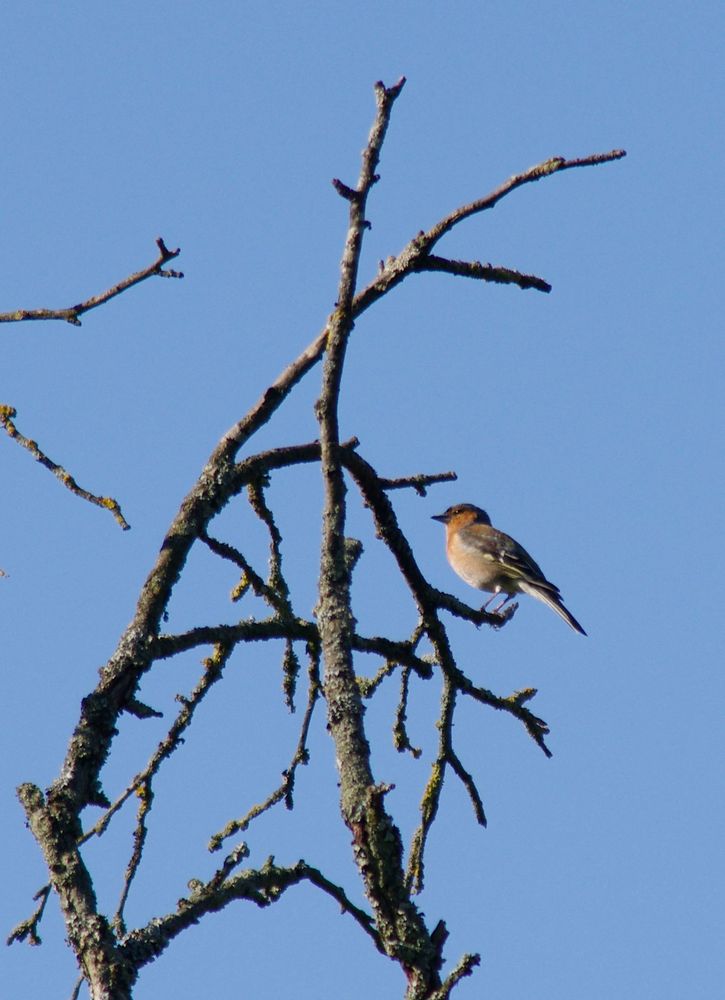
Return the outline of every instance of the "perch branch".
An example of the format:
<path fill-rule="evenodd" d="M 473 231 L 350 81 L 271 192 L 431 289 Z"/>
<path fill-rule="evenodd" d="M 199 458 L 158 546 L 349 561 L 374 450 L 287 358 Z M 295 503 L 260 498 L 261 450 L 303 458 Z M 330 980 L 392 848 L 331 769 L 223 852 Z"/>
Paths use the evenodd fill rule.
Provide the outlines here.
<path fill-rule="evenodd" d="M 485 822 L 485 815 L 480 797 L 470 777 L 452 751 L 451 725 L 456 692 L 460 690 L 482 703 L 507 712 L 522 722 L 528 732 L 546 754 L 551 756 L 542 738 L 548 730 L 545 723 L 525 709 L 524 702 L 534 695 L 533 689 L 507 698 L 500 698 L 474 685 L 456 665 L 447 635 L 438 615 L 440 607 L 454 608 L 464 617 L 478 625 L 485 622 L 499 628 L 508 618 L 473 609 L 430 587 L 420 571 L 408 542 L 398 525 L 392 505 L 374 469 L 356 452 L 347 451 L 341 459 L 355 480 L 375 520 L 376 532 L 392 553 L 417 605 L 425 631 L 433 646 L 435 660 L 439 663 L 444 675 L 441 715 L 438 725 L 440 730 L 439 751 L 421 802 L 421 822 L 412 841 L 406 877 L 411 890 L 421 891 L 423 883 L 423 853 L 428 832 L 436 815 L 446 766 L 450 764 L 467 789 L 478 821 Z"/>

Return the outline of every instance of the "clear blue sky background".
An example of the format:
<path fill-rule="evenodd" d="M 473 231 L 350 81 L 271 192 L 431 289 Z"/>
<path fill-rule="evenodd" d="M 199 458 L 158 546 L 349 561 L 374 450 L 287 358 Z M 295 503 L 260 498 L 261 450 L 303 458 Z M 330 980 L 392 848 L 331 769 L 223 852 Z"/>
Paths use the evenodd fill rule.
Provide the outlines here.
<path fill-rule="evenodd" d="M 563 174 L 526 188 L 448 237 L 439 252 L 516 267 L 552 281 L 551 296 L 432 275 L 411 280 L 359 321 L 349 356 L 342 431 L 360 436 L 363 453 L 387 476 L 456 469 L 460 481 L 421 498 L 395 495 L 400 520 L 431 583 L 476 602 L 443 561 L 442 530 L 429 517 L 459 499 L 477 502 L 531 550 L 590 634 L 580 639 L 542 605 L 527 600 L 500 634 L 450 624 L 460 663 L 477 681 L 503 694 L 530 684 L 540 690 L 533 707 L 552 725 L 550 762 L 511 720 L 466 705 L 455 729 L 456 746 L 483 793 L 490 828 L 477 829 L 463 790 L 451 781 L 431 843 L 422 910 L 449 923 L 448 960 L 478 949 L 484 964 L 455 996 L 565 1000 L 622 997 L 706 1000 L 720 995 L 723 979 L 723 568 L 722 75 L 722 7 L 714 2 L 502 3 L 8 3 L 3 4 L 1 310 L 72 304 L 152 261 L 156 235 L 183 249 L 184 282 L 153 280 L 85 318 L 80 329 L 57 323 L 1 327 L 0 400 L 18 407 L 18 426 L 90 489 L 118 497 L 134 530 L 123 534 L 107 513 L 79 502 L 8 439 L 0 440 L 0 589 L 3 685 L 1 783 L 3 933 L 28 914 L 45 872 L 13 792 L 22 780 L 48 785 L 55 777 L 80 705 L 128 620 L 165 528 L 217 439 L 321 327 L 334 301 L 347 209 L 328 181 L 354 181 L 373 112 L 372 83 L 405 75 L 371 204 L 362 280 L 420 229 L 537 161 L 625 147 L 629 157 L 618 164 Z M 283 713 L 274 658 L 261 649 L 237 657 L 184 748 L 158 779 L 146 868 L 127 911 L 131 926 L 173 909 L 189 878 L 214 870 L 204 848 L 210 833 L 266 795 L 289 760 L 299 720 Z M 142 976 L 136 997 L 396 997 L 404 981 L 327 897 L 299 888 L 266 913 L 241 904 L 191 930 Z M 357 893 L 346 831 L 337 826 L 334 755 L 319 713 L 311 740 L 312 764 L 298 776 L 298 810 L 265 819 L 248 833 L 252 864 L 307 858 Z M 409 728 L 425 752 L 420 764 L 395 755 L 388 736 L 398 690 L 392 682 L 368 711 L 377 778 L 397 785 L 388 800 L 409 835 L 435 743 L 436 688 L 415 684 Z M 196 653 L 149 676 L 141 696 L 166 712 L 164 721 L 125 720 L 104 780 L 112 799 L 145 761 L 200 671 Z M 273 489 L 301 614 L 312 610 L 318 539 L 319 478 L 315 468 L 279 477 Z M 54 901 L 41 928 L 43 948 L 12 947 L 0 955 L 3 997 L 68 997 L 76 974 Z M 351 526 L 367 543 L 356 586 L 361 629 L 406 634 L 415 619 L 394 570 L 353 497 Z M 231 570 L 198 553 L 173 606 L 169 629 L 233 619 Z M 104 906 L 113 907 L 129 845 L 130 815 L 87 851 Z M 260 446 L 313 438 L 317 372 L 259 441 Z M 263 536 L 241 508 L 224 519 L 224 530 L 265 566 Z"/>

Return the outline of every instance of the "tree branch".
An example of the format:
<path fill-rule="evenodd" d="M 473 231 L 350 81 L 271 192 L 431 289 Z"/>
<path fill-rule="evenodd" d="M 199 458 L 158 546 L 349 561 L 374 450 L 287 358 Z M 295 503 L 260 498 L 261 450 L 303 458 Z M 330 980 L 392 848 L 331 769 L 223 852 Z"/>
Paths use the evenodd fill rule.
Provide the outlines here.
<path fill-rule="evenodd" d="M 184 277 L 183 272 L 163 268 L 165 264 L 179 256 L 181 249 L 170 250 L 166 247 L 163 239 L 159 237 L 156 242 L 160 254 L 151 265 L 131 275 L 105 291 L 70 307 L 58 309 L 45 309 L 17 310 L 7 313 L 0 313 L 0 322 L 15 322 L 41 320 L 63 320 L 75 326 L 81 326 L 80 316 L 119 295 L 152 276 L 166 277 L 180 279 Z"/>
<path fill-rule="evenodd" d="M 441 238 L 458 224 L 474 215 L 493 208 L 500 201 L 509 194 L 520 187 L 568 169 L 599 165 L 615 161 L 626 156 L 626 150 L 616 149 L 611 151 L 568 160 L 560 156 L 555 156 L 511 177 L 488 195 L 456 209 L 421 236 L 419 242 L 428 254 Z"/>
<path fill-rule="evenodd" d="M 425 258 L 429 257 L 436 242 L 455 225 L 472 215 L 493 207 L 501 199 L 519 187 L 559 171 L 576 167 L 596 165 L 618 159 L 626 155 L 624 150 L 615 150 L 609 153 L 595 154 L 569 161 L 555 157 L 511 178 L 489 195 L 455 210 L 428 230 L 420 232 L 408 242 L 399 255 L 390 257 L 382 265 L 376 277 L 360 292 L 355 295 L 350 306 L 350 317 L 353 322 L 366 310 L 411 274 L 425 269 Z M 285 368 L 246 415 L 229 429 L 219 443 L 212 461 L 218 461 L 221 452 L 228 457 L 234 455 L 255 432 L 267 422 L 297 384 L 321 359 L 326 347 L 331 326 L 336 314 L 334 312 L 321 331 L 291 364 Z M 525 287 L 539 287 L 534 282 L 541 281 L 543 290 L 548 290 L 548 284 L 533 276 L 521 276 L 531 278 L 532 284 Z M 360 236 L 366 225 L 360 220 Z M 511 270 L 510 276 L 517 274 Z"/>
<path fill-rule="evenodd" d="M 515 270 L 489 264 L 483 264 L 477 261 L 472 262 L 448 259 L 428 254 L 415 264 L 414 271 L 419 272 L 440 272 L 501 284 L 514 284 L 523 289 L 533 288 L 542 292 L 549 293 L 553 287 L 547 282 L 537 276 L 524 274 Z"/>
<path fill-rule="evenodd" d="M 219 911 L 235 900 L 248 900 L 264 908 L 277 901 L 286 889 L 303 881 L 308 881 L 319 887 L 338 902 L 343 912 L 350 913 L 381 951 L 380 940 L 369 915 L 350 901 L 342 888 L 329 881 L 320 871 L 301 860 L 291 868 L 277 867 L 270 858 L 261 869 L 246 870 L 220 883 L 215 875 L 207 884 L 193 880 L 191 897 L 180 900 L 176 911 L 164 917 L 154 919 L 146 927 L 131 931 L 120 948 L 125 960 L 137 970 L 160 955 L 175 937 L 185 929 L 197 923 L 206 913 Z"/>
<path fill-rule="evenodd" d="M 335 309 L 318 335 L 220 440 L 171 524 L 139 596 L 135 613 L 93 691 L 85 698 L 61 771 L 45 797 L 35 785 L 21 785 L 19 796 L 61 902 L 69 938 L 94 997 L 129 998 L 140 967 L 157 956 L 180 931 L 238 898 L 269 906 L 291 885 L 306 879 L 321 888 L 360 924 L 379 950 L 401 964 L 408 981 L 407 1000 L 442 1000 L 477 963 L 477 956 L 466 955 L 442 984 L 440 974 L 446 930 L 441 922 L 431 933 L 411 896 L 411 884 L 421 886 L 425 838 L 436 813 L 445 770 L 449 765 L 466 787 L 480 823 L 485 821 L 480 794 L 452 747 L 452 726 L 458 692 L 518 718 L 545 753 L 546 724 L 524 706 L 536 692 L 528 688 L 503 699 L 473 684 L 457 666 L 439 613 L 443 608 L 476 624 L 499 627 L 511 618 L 513 608 L 496 615 L 477 611 L 428 585 L 396 520 L 387 491 L 409 487 L 423 495 L 430 484 L 455 478 L 454 473 L 383 480 L 355 452 L 357 441 L 340 442 L 338 407 L 347 348 L 357 316 L 411 274 L 432 270 L 549 291 L 543 279 L 504 268 L 432 256 L 434 245 L 459 222 L 491 207 L 517 187 L 565 169 L 610 161 L 625 154 L 620 151 L 567 161 L 558 156 L 511 178 L 488 196 L 459 208 L 411 240 L 398 257 L 390 257 L 371 284 L 357 293 L 361 248 L 368 221 L 365 215 L 393 105 L 405 82 L 402 78 L 393 88 L 376 85 L 376 113 L 355 188 L 335 179 L 334 188 L 348 204 L 349 218 Z M 182 900 L 175 912 L 121 938 L 126 899 L 141 858 L 156 772 L 178 744 L 197 706 L 220 675 L 237 642 L 283 640 L 287 699 L 291 707 L 297 668 L 294 642 L 305 641 L 310 659 L 310 688 L 295 753 L 278 789 L 212 839 L 213 849 L 280 800 L 291 806 L 296 768 L 306 762 L 308 731 L 319 691 L 318 656 L 323 655 L 328 721 L 339 763 L 342 816 L 352 835 L 354 856 L 374 916 L 356 907 L 339 887 L 302 861 L 292 868 L 279 868 L 271 859 L 260 869 L 234 873 L 247 854 L 246 844 L 238 843 L 206 884 L 193 879 L 190 899 Z M 402 838 L 384 803 L 390 786 L 375 782 L 364 724 L 363 694 L 370 694 L 399 664 L 402 668 L 401 696 L 394 725 L 398 747 L 415 753 L 405 730 L 410 670 L 429 678 L 437 664 L 443 680 L 439 748 L 422 806 L 419 845 L 411 850 L 412 877 L 405 879 Z M 209 643 L 215 646 L 202 677 L 146 767 L 111 807 L 99 779 L 124 710 L 143 718 L 155 713 L 136 698 L 142 677 L 156 660 Z M 352 569 L 361 551 L 360 543 L 346 537 L 346 469 L 350 472 L 373 515 L 377 532 L 393 554 L 418 609 L 419 623 L 409 642 L 357 634 L 350 591 Z M 324 494 L 317 623 L 296 617 L 282 570 L 281 537 L 263 492 L 267 476 L 277 469 L 320 460 Z M 196 540 L 243 570 L 244 579 L 273 610 L 270 619 L 195 628 L 181 635 L 159 634 L 177 581 Z M 100 834 L 132 793 L 141 791 L 133 849 L 113 927 L 99 912 L 92 882 L 79 848 L 93 833 Z M 267 451 L 239 460 L 240 449 L 273 415 L 291 391 L 324 355 L 322 385 L 316 409 L 321 441 Z M 270 535 L 270 575 L 265 583 L 238 548 L 208 536 L 209 524 L 244 488 Z M 60 310 L 22 310 L 0 316 L 0 322 L 60 318 L 78 326 L 81 315 L 151 276 L 182 277 L 162 266 L 178 255 L 158 239 L 159 257 L 151 266 L 81 304 Z M 12 407 L 3 408 L 5 429 L 78 494 L 113 511 L 126 527 L 116 503 L 81 491 L 68 474 L 16 431 Z M 377 654 L 387 661 L 370 682 L 356 677 L 354 651 Z M 106 808 L 103 818 L 83 836 L 79 816 L 88 804 Z M 32 918 L 15 930 L 33 939 L 38 921 Z M 425 636 L 434 652 L 422 657 L 416 650 Z"/>
<path fill-rule="evenodd" d="M 212 852 L 219 850 L 224 840 L 235 834 L 245 832 L 255 818 L 267 811 L 282 800 L 290 811 L 293 807 L 293 796 L 297 767 L 308 763 L 309 757 L 307 742 L 312 715 L 321 692 L 321 686 L 319 674 L 319 662 L 317 652 L 310 646 L 310 657 L 308 673 L 308 697 L 306 709 L 301 726 L 297 744 L 289 766 L 283 773 L 283 781 L 267 798 L 264 802 L 254 805 L 242 819 L 230 821 L 222 830 L 211 837 L 208 848 Z"/>
<path fill-rule="evenodd" d="M 8 946 L 16 942 L 22 942 L 27 938 L 32 946 L 39 946 L 42 942 L 38 932 L 38 927 L 42 919 L 46 905 L 52 889 L 51 884 L 45 884 L 33 897 L 34 901 L 39 901 L 38 905 L 32 914 L 13 929 L 5 942 Z"/>
<path fill-rule="evenodd" d="M 416 759 L 420 759 L 423 750 L 412 745 L 409 738 L 407 728 L 407 711 L 409 695 L 410 668 L 405 667 L 401 672 L 400 698 L 396 710 L 393 731 L 393 739 L 395 748 L 400 752 L 408 751 Z"/>
<path fill-rule="evenodd" d="M 383 489 L 388 490 L 395 490 L 407 488 L 413 488 L 419 496 L 424 497 L 427 495 L 427 487 L 444 482 L 451 482 L 457 480 L 457 473 L 450 471 L 437 474 L 418 474 L 411 476 L 389 479 L 381 478 L 380 483 Z"/>
<path fill-rule="evenodd" d="M 53 473 L 67 489 L 84 500 L 111 511 L 116 521 L 124 530 L 128 530 L 130 526 L 124 517 L 117 501 L 113 498 L 97 496 L 79 486 L 71 474 L 61 466 L 54 462 L 41 450 L 36 442 L 23 436 L 18 430 L 13 421 L 17 414 L 15 407 L 0 404 L 0 424 L 11 438 L 27 451 L 42 465 Z"/>
<path fill-rule="evenodd" d="M 94 836 L 101 836 L 106 830 L 112 818 L 132 795 L 145 787 L 145 797 L 149 798 L 153 779 L 160 769 L 165 760 L 169 758 L 183 741 L 183 734 L 190 726 L 195 712 L 213 685 L 221 679 L 224 667 L 233 648 L 233 642 L 218 640 L 212 655 L 203 661 L 203 673 L 189 698 L 180 695 L 176 697 L 182 706 L 165 737 L 159 744 L 144 769 L 133 778 L 124 791 L 99 819 L 80 837 L 79 846 Z"/>
<path fill-rule="evenodd" d="M 429 1000 L 447 1000 L 454 987 L 464 978 L 470 976 L 473 972 L 474 968 L 480 965 L 480 955 L 476 954 L 465 954 L 444 981 L 441 987 Z"/>
<path fill-rule="evenodd" d="M 337 310 L 329 321 L 321 393 L 315 410 L 319 421 L 324 498 L 320 582 L 317 616 L 325 668 L 324 682 L 330 732 L 334 741 L 340 778 L 342 817 L 354 836 L 355 858 L 375 915 L 376 925 L 385 953 L 400 963 L 407 974 L 409 997 L 422 997 L 440 985 L 435 951 L 421 913 L 415 907 L 405 886 L 400 835 L 383 804 L 385 789 L 374 784 L 369 749 L 363 724 L 363 709 L 352 660 L 353 616 L 351 606 L 349 566 L 345 557 L 345 488 L 338 428 L 338 401 L 347 345 L 353 327 L 355 286 L 364 231 L 367 196 L 377 178 L 375 171 L 394 102 L 404 81 L 392 88 L 376 85 L 377 114 L 363 155 L 361 171 L 354 197 L 349 198 L 349 228 L 342 258 Z"/>
<path fill-rule="evenodd" d="M 488 195 L 454 210 L 426 231 L 422 231 L 412 238 L 397 256 L 389 257 L 382 265 L 374 280 L 356 296 L 353 311 L 356 318 L 409 275 L 426 269 L 426 262 L 437 242 L 456 225 L 474 215 L 492 208 L 501 200 L 521 186 L 570 168 L 596 165 L 619 159 L 627 154 L 622 149 L 610 152 L 569 160 L 557 156 L 512 177 Z M 531 278 L 531 283 L 524 286 L 549 291 L 549 284 L 531 276 L 524 276 Z M 484 275 L 470 275 L 477 277 L 484 277 Z M 434 265 L 433 269 L 442 269 Z M 512 276 L 517 272 L 508 272 Z"/>
<path fill-rule="evenodd" d="M 131 991 L 136 978 L 136 970 L 118 954 L 114 936 L 106 918 L 98 913 L 95 894 L 89 873 L 78 852 L 80 831 L 78 819 L 60 804 L 44 798 L 42 792 L 35 785 L 25 783 L 17 791 L 31 830 L 44 855 L 62 908 L 68 937 L 91 989 L 93 998 L 111 997 L 115 1000 L 131 1000 Z"/>

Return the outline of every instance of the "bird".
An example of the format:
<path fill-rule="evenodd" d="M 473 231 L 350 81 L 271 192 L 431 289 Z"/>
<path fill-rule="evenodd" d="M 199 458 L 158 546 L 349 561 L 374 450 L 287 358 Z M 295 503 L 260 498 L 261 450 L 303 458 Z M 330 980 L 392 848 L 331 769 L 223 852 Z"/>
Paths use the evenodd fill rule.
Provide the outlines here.
<path fill-rule="evenodd" d="M 492 526 L 490 518 L 484 510 L 470 503 L 461 503 L 452 506 L 442 513 L 431 518 L 446 525 L 446 556 L 453 570 L 469 585 L 494 594 L 484 606 L 488 606 L 498 593 L 508 595 L 494 610 L 499 611 L 517 592 L 525 593 L 545 603 L 577 632 L 586 636 L 585 630 L 564 605 L 558 587 L 547 580 L 539 566 L 523 547 L 513 538 Z"/>

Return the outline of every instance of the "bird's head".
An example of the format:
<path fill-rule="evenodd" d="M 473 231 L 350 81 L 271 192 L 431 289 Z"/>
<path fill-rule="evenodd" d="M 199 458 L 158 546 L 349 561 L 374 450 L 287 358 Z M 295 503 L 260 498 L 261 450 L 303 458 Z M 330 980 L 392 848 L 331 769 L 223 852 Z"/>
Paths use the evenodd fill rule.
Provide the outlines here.
<path fill-rule="evenodd" d="M 451 506 L 441 514 L 432 516 L 433 519 L 448 525 L 454 523 L 460 526 L 477 523 L 491 526 L 491 521 L 487 513 L 480 508 L 472 504 L 466 503 L 462 503 Z"/>

